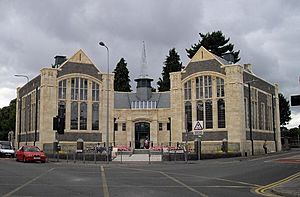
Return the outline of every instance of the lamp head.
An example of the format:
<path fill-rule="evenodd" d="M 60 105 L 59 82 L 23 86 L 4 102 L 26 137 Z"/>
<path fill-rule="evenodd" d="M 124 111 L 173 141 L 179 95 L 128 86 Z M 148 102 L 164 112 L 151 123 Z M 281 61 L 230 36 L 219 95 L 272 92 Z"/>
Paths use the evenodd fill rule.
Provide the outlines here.
<path fill-rule="evenodd" d="M 101 46 L 105 46 L 106 45 L 102 42 L 99 42 L 100 47 Z"/>

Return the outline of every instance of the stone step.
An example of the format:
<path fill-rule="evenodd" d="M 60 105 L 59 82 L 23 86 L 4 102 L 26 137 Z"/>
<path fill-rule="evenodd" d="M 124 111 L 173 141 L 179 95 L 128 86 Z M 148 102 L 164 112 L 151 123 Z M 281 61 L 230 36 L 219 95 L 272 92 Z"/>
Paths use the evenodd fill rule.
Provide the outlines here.
<path fill-rule="evenodd" d="M 149 149 L 134 149 L 133 152 L 133 154 L 149 154 Z"/>
<path fill-rule="evenodd" d="M 131 155 L 122 155 L 122 160 L 123 162 L 132 161 L 142 161 L 146 162 L 149 161 L 149 154 L 133 154 Z M 150 157 L 150 161 L 161 161 L 162 159 L 161 155 L 151 155 Z M 120 162 L 121 160 L 121 155 L 117 155 L 117 157 L 113 159 L 113 161 Z"/>

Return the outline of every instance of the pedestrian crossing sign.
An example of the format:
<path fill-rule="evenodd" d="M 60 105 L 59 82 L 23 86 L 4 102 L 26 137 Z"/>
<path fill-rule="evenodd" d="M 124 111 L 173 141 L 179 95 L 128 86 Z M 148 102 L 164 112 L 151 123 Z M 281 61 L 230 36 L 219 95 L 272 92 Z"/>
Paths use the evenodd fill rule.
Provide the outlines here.
<path fill-rule="evenodd" d="M 202 135 L 203 133 L 203 121 L 194 121 L 193 127 L 193 131 L 195 134 L 196 135 Z"/>

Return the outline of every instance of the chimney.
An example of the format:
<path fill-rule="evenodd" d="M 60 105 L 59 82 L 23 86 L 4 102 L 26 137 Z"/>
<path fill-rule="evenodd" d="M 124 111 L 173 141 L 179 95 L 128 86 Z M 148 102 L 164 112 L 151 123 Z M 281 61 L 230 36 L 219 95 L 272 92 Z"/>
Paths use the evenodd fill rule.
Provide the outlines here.
<path fill-rule="evenodd" d="M 227 52 L 229 53 L 224 53 L 222 56 L 222 58 L 229 62 L 230 63 L 234 63 L 234 56 L 232 52 Z"/>
<path fill-rule="evenodd" d="M 63 63 L 67 60 L 66 57 L 67 56 L 62 56 L 58 55 L 54 57 L 55 61 L 55 64 L 53 64 L 57 67 Z"/>

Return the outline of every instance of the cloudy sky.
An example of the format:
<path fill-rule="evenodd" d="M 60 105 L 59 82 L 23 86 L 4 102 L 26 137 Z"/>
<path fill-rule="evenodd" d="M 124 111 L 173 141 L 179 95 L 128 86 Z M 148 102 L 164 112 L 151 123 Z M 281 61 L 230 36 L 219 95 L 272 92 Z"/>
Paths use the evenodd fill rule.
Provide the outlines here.
<path fill-rule="evenodd" d="M 10 101 L 16 97 L 16 87 L 21 86 L 26 82 L 25 78 L 14 77 L 15 74 L 24 74 L 32 78 L 38 75 L 41 68 L 51 66 L 54 62 L 54 56 L 61 55 L 72 56 L 78 49 L 83 49 L 101 71 L 106 71 L 106 50 L 98 45 L 99 40 L 105 42 L 110 50 L 111 72 L 122 56 L 128 64 L 131 81 L 140 74 L 142 50 L 142 42 L 145 40 L 148 66 L 148 74 L 155 79 L 154 86 L 161 75 L 163 62 L 170 48 L 175 47 L 184 65 L 188 63 L 188 59 L 184 50 L 199 40 L 199 32 L 204 33 L 220 30 L 226 35 L 235 46 L 235 50 L 240 50 L 241 63 L 251 63 L 255 73 L 270 82 L 279 84 L 281 92 L 288 98 L 294 94 L 300 94 L 300 85 L 299 81 L 300 69 L 300 1 L 296 0 L 256 0 L 248 1 L 232 0 L 190 1 L 180 0 L 131 0 L 121 1 L 111 0 L 107 1 L 101 0 L 52 0 L 46 1 L 28 0 L 24 1 L 10 0 L 0 0 L 0 108 L 8 105 Z M 298 126 L 300 122 L 300 107 L 292 107 L 292 119 L 290 126 Z"/>

